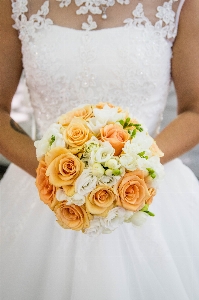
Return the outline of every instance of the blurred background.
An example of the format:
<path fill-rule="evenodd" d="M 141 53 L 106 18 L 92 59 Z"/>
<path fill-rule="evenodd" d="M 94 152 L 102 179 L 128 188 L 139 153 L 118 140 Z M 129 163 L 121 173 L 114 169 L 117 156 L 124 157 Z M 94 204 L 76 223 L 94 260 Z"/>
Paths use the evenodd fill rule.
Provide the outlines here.
<path fill-rule="evenodd" d="M 32 109 L 29 101 L 29 97 L 27 88 L 25 82 L 24 76 L 22 75 L 20 82 L 12 103 L 12 109 L 11 116 L 30 136 L 34 136 L 34 122 L 32 114 Z M 169 122 L 175 118 L 176 114 L 176 108 L 177 104 L 176 101 L 176 97 L 175 90 L 172 84 L 166 108 L 163 117 L 162 128 L 164 128 Z M 199 145 L 193 149 L 189 152 L 182 156 L 181 158 L 186 165 L 190 167 L 199 180 Z M 6 170 L 9 164 L 9 163 L 0 153 L 0 177 L 1 179 Z M 198 128 L 199 130 L 199 123 Z"/>

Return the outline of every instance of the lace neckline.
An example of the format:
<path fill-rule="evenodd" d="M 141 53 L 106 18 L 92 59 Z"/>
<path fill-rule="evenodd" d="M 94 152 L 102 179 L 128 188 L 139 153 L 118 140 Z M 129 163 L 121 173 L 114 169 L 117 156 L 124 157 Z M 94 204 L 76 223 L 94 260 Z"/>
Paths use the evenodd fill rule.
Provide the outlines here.
<path fill-rule="evenodd" d="M 156 16 L 158 18 L 157 22 L 153 25 L 149 19 L 145 15 L 144 11 L 144 7 L 142 3 L 138 3 L 136 7 L 132 13 L 132 18 L 128 18 L 124 20 L 124 26 L 132 26 L 142 28 L 144 27 L 154 29 L 157 33 L 159 35 L 171 41 L 175 39 L 177 33 L 177 29 L 175 17 L 176 15 L 173 10 L 173 6 L 174 2 L 178 2 L 180 0 L 170 0 L 164 2 L 162 6 L 158 6 Z M 15 22 L 14 28 L 20 31 L 19 36 L 21 40 L 27 39 L 35 34 L 40 29 L 45 28 L 49 28 L 50 25 L 53 25 L 64 28 L 69 28 L 54 24 L 52 20 L 47 17 L 49 13 L 49 0 L 44 2 L 40 9 L 28 19 L 26 15 L 25 15 L 28 11 L 28 0 L 12 0 L 12 17 Z M 76 31 L 93 31 L 91 30 L 100 31 L 105 29 L 97 29 L 97 25 L 92 16 L 88 15 L 87 22 L 82 23 L 82 30 L 74 29 Z M 114 27 L 110 29 L 118 28 L 119 27 Z"/>

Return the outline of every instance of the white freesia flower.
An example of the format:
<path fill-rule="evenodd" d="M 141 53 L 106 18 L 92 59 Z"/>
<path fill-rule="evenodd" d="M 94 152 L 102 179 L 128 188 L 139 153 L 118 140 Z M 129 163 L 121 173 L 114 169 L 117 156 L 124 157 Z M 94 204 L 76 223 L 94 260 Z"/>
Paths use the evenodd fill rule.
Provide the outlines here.
<path fill-rule="evenodd" d="M 111 176 L 104 175 L 100 177 L 98 181 L 99 186 L 100 185 L 104 185 L 104 184 L 112 187 L 113 186 L 120 180 L 121 176 L 115 176 L 113 175 Z"/>
<path fill-rule="evenodd" d="M 109 142 L 102 142 L 100 147 L 95 153 L 95 161 L 99 163 L 103 163 L 109 160 L 113 157 L 115 150 Z"/>
<path fill-rule="evenodd" d="M 136 212 L 135 212 L 131 218 L 130 219 L 130 220 L 133 225 L 140 226 L 144 224 L 146 222 L 148 215 L 147 213 L 140 211 Z"/>
<path fill-rule="evenodd" d="M 89 228 L 86 228 L 84 233 L 89 235 L 91 237 L 97 236 L 101 234 L 102 232 L 102 226 L 100 220 L 100 218 L 98 217 L 94 217 L 94 219 L 90 221 L 90 225 Z"/>
<path fill-rule="evenodd" d="M 80 195 L 77 193 L 75 194 L 71 197 L 67 196 L 64 191 L 63 189 L 58 189 L 56 193 L 56 199 L 59 201 L 67 201 L 68 206 L 69 205 L 74 204 L 80 206 L 84 204 L 85 202 L 85 197 L 81 195 Z"/>
<path fill-rule="evenodd" d="M 97 177 L 92 174 L 92 171 L 89 167 L 88 169 L 84 169 L 80 176 L 77 179 L 75 183 L 75 192 L 79 194 L 84 196 L 91 192 L 96 187 L 97 183 Z"/>
<path fill-rule="evenodd" d="M 135 155 L 123 154 L 122 156 L 121 154 L 120 161 L 121 165 L 125 168 L 130 171 L 133 171 L 137 169 L 138 168 L 137 163 L 137 155 Z"/>
<path fill-rule="evenodd" d="M 103 120 L 100 120 L 95 117 L 91 118 L 90 118 L 87 123 L 87 124 L 89 128 L 94 134 L 98 135 L 100 133 L 100 129 L 103 128 L 106 124 L 107 123 Z"/>
<path fill-rule="evenodd" d="M 43 156 L 47 153 L 47 152 L 56 147 L 63 147 L 65 146 L 65 142 L 62 135 L 60 131 L 61 127 L 61 125 L 59 124 L 53 123 L 48 129 L 43 136 L 42 139 L 34 142 L 34 146 L 36 147 L 36 155 L 39 161 Z"/>
<path fill-rule="evenodd" d="M 104 218 L 104 222 L 103 223 L 105 228 L 110 229 L 108 230 L 112 231 L 119 227 L 124 221 L 126 213 L 126 210 L 121 207 L 116 207 L 112 209 L 111 209 L 108 214 L 106 218 Z"/>
<path fill-rule="evenodd" d="M 137 160 L 137 164 L 139 169 L 144 171 L 146 177 L 147 175 L 147 183 L 148 187 L 152 187 L 157 188 L 159 184 L 159 182 L 163 179 L 164 175 L 164 167 L 160 162 L 160 158 L 156 156 L 153 156 L 148 159 L 140 158 L 140 156 Z M 149 170 L 146 169 L 154 170 L 154 178 L 150 176 L 148 176 L 149 174 Z"/>
<path fill-rule="evenodd" d="M 114 123 L 125 118 L 125 113 L 118 113 L 118 108 L 116 107 L 112 108 L 110 107 L 106 104 L 103 108 L 103 109 L 94 108 L 93 111 L 94 115 L 98 121 L 103 122 L 107 124 L 108 122 L 112 122 Z"/>

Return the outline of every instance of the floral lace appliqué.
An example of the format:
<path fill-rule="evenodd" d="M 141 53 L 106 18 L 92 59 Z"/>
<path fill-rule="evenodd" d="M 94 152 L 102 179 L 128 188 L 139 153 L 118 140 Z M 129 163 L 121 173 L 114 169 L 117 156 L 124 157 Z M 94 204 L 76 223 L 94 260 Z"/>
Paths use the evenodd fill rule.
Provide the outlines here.
<path fill-rule="evenodd" d="M 97 25 L 95 21 L 93 21 L 93 19 L 91 15 L 89 15 L 87 19 L 87 24 L 85 21 L 82 25 L 82 29 L 88 31 L 92 30 L 97 28 Z"/>
<path fill-rule="evenodd" d="M 19 30 L 19 38 L 24 41 L 29 41 L 30 37 L 34 38 L 35 34 L 41 29 L 49 28 L 48 27 L 48 26 L 53 24 L 52 20 L 46 18 L 49 12 L 49 1 L 45 1 L 44 3 L 38 11 L 37 13 L 32 15 L 29 20 L 27 18 L 25 14 L 28 10 L 27 6 L 29 1 L 25 0 L 12 0 L 12 9 L 13 13 L 12 17 L 15 21 L 15 25 L 12 26 L 16 29 Z"/>
<path fill-rule="evenodd" d="M 157 11 L 156 18 L 161 19 L 154 24 L 153 26 L 149 19 L 145 16 L 143 4 L 139 3 L 134 11 L 132 12 L 133 18 L 129 18 L 123 21 L 128 26 L 145 27 L 149 27 L 154 28 L 158 35 L 160 35 L 165 38 L 172 39 L 176 38 L 177 31 L 175 23 L 175 13 L 173 10 L 173 3 L 179 1 L 177 0 L 170 0 L 169 2 L 165 2 L 162 6 L 158 6 L 157 9 L 158 13 Z"/>

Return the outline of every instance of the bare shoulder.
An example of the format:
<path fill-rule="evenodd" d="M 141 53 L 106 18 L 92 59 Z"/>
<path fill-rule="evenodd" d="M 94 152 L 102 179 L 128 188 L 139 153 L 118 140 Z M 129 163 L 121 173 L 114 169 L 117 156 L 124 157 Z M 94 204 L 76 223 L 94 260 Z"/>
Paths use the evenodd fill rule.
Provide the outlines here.
<path fill-rule="evenodd" d="M 177 37 L 173 47 L 172 71 L 172 75 L 177 92 L 178 99 L 179 105 L 179 112 L 182 112 L 188 109 L 194 110 L 199 112 L 199 46 L 199 0 L 185 0 L 183 7 L 181 12 Z"/>
<path fill-rule="evenodd" d="M 1 73 L 0 80 L 0 108 L 8 111 L 9 113 L 10 108 L 10 104 L 14 93 L 17 87 L 18 83 L 21 73 L 22 69 L 21 50 L 21 44 L 18 38 L 18 32 L 12 27 L 14 23 L 11 17 L 12 11 L 11 0 L 1 0 L 0 19 L 0 75 Z"/>

